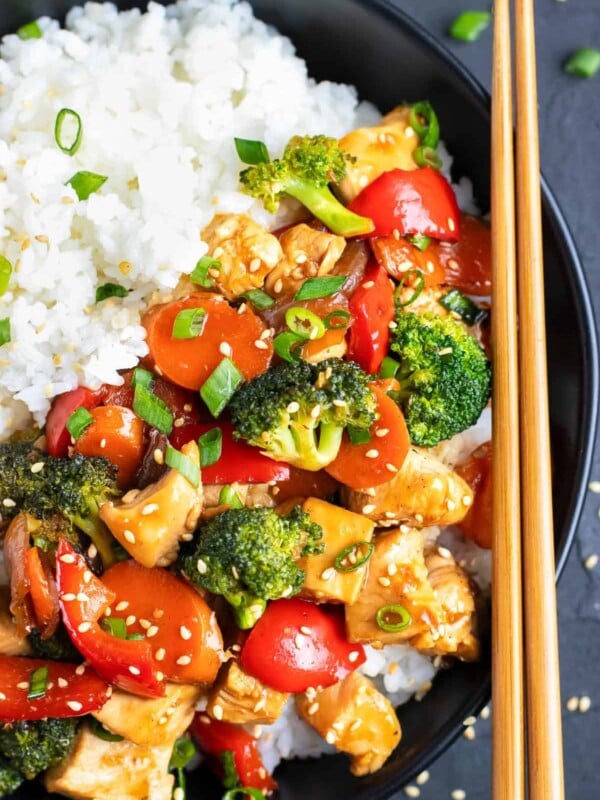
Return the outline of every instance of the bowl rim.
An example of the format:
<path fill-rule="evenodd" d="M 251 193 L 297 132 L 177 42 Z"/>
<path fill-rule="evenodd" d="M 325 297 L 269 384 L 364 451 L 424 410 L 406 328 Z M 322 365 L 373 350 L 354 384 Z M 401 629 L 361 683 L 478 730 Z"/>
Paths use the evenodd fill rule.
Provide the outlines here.
<path fill-rule="evenodd" d="M 541 178 L 542 208 L 559 241 L 561 260 L 567 264 L 566 278 L 572 293 L 577 314 L 577 330 L 584 352 L 583 366 L 582 395 L 579 411 L 581 423 L 578 441 L 579 458 L 573 481 L 574 488 L 566 514 L 567 524 L 556 545 L 556 581 L 560 579 L 573 545 L 585 498 L 588 478 L 591 469 L 598 423 L 599 379 L 599 349 L 595 317 L 589 288 L 581 260 L 571 231 L 554 194 L 542 173 Z M 410 15 L 391 0 L 358 0 L 362 4 L 387 18 L 432 51 L 459 78 L 488 120 L 491 115 L 491 96 L 487 89 L 444 43 Z M 357 800 L 386 800 L 439 758 L 459 737 L 463 729 L 462 713 L 459 720 L 456 715 L 449 718 L 430 749 L 414 762 L 414 766 L 400 770 L 379 786 L 366 787 L 356 795 Z M 491 673 L 471 699 L 463 718 L 478 714 L 491 698 Z"/>

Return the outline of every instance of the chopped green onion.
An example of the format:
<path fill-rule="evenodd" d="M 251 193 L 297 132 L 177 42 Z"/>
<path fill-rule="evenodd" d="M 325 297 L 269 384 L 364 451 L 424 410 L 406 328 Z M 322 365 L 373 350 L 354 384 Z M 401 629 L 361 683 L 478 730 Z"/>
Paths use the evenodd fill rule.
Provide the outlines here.
<path fill-rule="evenodd" d="M 132 377 L 131 385 L 134 390 L 139 384 L 149 390 L 154 377 L 153 373 L 140 367 L 134 369 Z"/>
<path fill-rule="evenodd" d="M 210 271 L 214 270 L 218 272 L 222 266 L 219 260 L 204 255 L 197 263 L 189 277 L 191 281 L 205 288 L 212 288 L 214 285 L 212 278 L 209 274 Z"/>
<path fill-rule="evenodd" d="M 436 150 L 430 147 L 424 146 L 418 146 L 413 152 L 413 158 L 416 164 L 421 167 L 429 167 L 438 170 L 442 167 L 442 161 Z"/>
<path fill-rule="evenodd" d="M 380 372 L 380 378 L 394 378 L 397 372 L 401 365 L 397 360 L 389 356 L 385 356 L 383 360 L 381 365 Z"/>
<path fill-rule="evenodd" d="M 223 772 L 223 777 L 222 781 L 225 789 L 231 789 L 239 786 L 240 782 L 235 763 L 234 755 L 233 751 L 228 750 L 221 752 L 220 756 Z"/>
<path fill-rule="evenodd" d="M 399 307 L 405 307 L 415 302 L 421 293 L 425 285 L 424 277 L 420 269 L 412 269 L 406 272 L 395 291 L 395 296 L 396 302 Z M 414 276 L 416 277 L 416 283 L 413 293 L 407 301 L 403 302 L 400 301 L 401 292 L 405 287 L 406 280 Z"/>
<path fill-rule="evenodd" d="M 137 383 L 134 390 L 133 411 L 142 419 L 149 424 L 168 436 L 171 432 L 173 427 L 173 414 L 168 406 L 159 398 L 155 395 L 144 385 Z"/>
<path fill-rule="evenodd" d="M 10 279 L 12 272 L 12 266 L 10 262 L 4 256 L 0 255 L 0 296 L 4 295 L 8 287 Z"/>
<path fill-rule="evenodd" d="M 244 506 L 239 496 L 232 486 L 227 485 L 222 488 L 219 495 L 218 502 L 219 505 L 229 505 L 233 509 L 242 509 Z"/>
<path fill-rule="evenodd" d="M 198 487 L 200 482 L 200 471 L 198 466 L 193 459 L 173 447 L 168 443 L 166 449 L 164 459 L 166 464 L 177 471 L 184 476 L 193 487 Z"/>
<path fill-rule="evenodd" d="M 174 321 L 172 331 L 172 337 L 176 339 L 190 339 L 198 337 L 202 334 L 206 320 L 206 311 L 202 308 L 191 308 L 180 311 Z"/>
<path fill-rule="evenodd" d="M 119 284 L 113 283 L 107 283 L 97 287 L 95 297 L 95 302 L 98 303 L 112 297 L 118 297 L 122 298 L 127 297 L 128 293 L 129 293 L 127 289 Z"/>
<path fill-rule="evenodd" d="M 600 68 L 600 50 L 593 48 L 583 48 L 573 53 L 564 64 L 564 69 L 567 73 L 575 75 L 579 77 L 588 78 L 592 77 L 597 73 Z"/>
<path fill-rule="evenodd" d="M 224 358 L 211 374 L 202 386 L 200 390 L 200 395 L 213 417 L 217 418 L 225 408 L 238 387 L 243 380 L 243 376 L 232 360 L 228 358 Z"/>
<path fill-rule="evenodd" d="M 292 307 L 287 310 L 285 314 L 286 323 L 289 329 L 303 339 L 314 340 L 322 338 L 325 332 L 325 327 L 322 319 L 313 312 L 308 309 L 301 307 Z"/>
<path fill-rule="evenodd" d="M 336 556 L 334 564 L 337 571 L 344 572 L 354 571 L 360 567 L 364 566 L 371 557 L 374 551 L 375 547 L 373 543 L 364 541 L 355 543 L 350 545 L 344 549 Z M 365 548 L 366 552 L 361 555 L 357 554 Z"/>
<path fill-rule="evenodd" d="M 352 445 L 358 445 L 367 443 L 371 441 L 371 435 L 369 429 L 363 429 L 350 425 L 346 427 L 350 441 Z"/>
<path fill-rule="evenodd" d="M 420 251 L 424 252 L 429 246 L 431 242 L 431 238 L 425 235 L 421 234 L 415 234 L 406 236 L 407 241 L 409 241 L 413 246 L 417 247 Z"/>
<path fill-rule="evenodd" d="M 405 607 L 399 604 L 392 604 L 383 606 L 377 611 L 376 618 L 376 623 L 383 631 L 394 632 L 400 631 L 408 627 L 411 623 L 412 619 L 409 613 Z"/>
<path fill-rule="evenodd" d="M 68 155 L 73 156 L 79 148 L 81 143 L 83 130 L 81 118 L 79 114 L 73 110 L 68 108 L 63 108 L 58 113 L 55 122 L 54 134 L 56 143 L 60 150 Z M 71 138 L 70 144 L 64 141 L 63 134 L 63 126 L 66 120 L 69 120 L 75 124 L 75 131 Z"/>
<path fill-rule="evenodd" d="M 89 196 L 99 190 L 103 184 L 108 180 L 107 176 L 103 176 L 89 171 L 81 171 L 74 174 L 66 183 L 72 187 L 76 193 L 80 201 L 88 200 Z"/>
<path fill-rule="evenodd" d="M 89 720 L 92 733 L 98 738 L 104 741 L 111 742 L 116 742 L 123 741 L 123 737 L 117 734 L 114 734 L 108 730 L 96 719 L 90 716 Z"/>
<path fill-rule="evenodd" d="M 125 640 L 127 636 L 126 624 L 124 619 L 115 617 L 104 617 L 102 621 L 102 625 L 113 637 Z"/>
<path fill-rule="evenodd" d="M 253 165 L 261 163 L 266 163 L 270 161 L 270 157 L 266 145 L 262 141 L 238 138 L 234 138 L 235 147 L 240 160 L 244 163 Z"/>
<path fill-rule="evenodd" d="M 339 276 L 328 276 L 312 278 L 308 278 L 301 286 L 293 299 L 299 301 L 315 299 L 331 296 L 340 290 L 346 281 L 346 276 L 341 275 Z"/>
<path fill-rule="evenodd" d="M 198 442 L 200 453 L 200 463 L 202 468 L 210 466 L 216 463 L 220 459 L 222 451 L 222 432 L 220 428 L 216 427 L 208 431 L 199 437 Z"/>
<path fill-rule="evenodd" d="M 421 101 L 416 103 L 410 108 L 409 117 L 409 123 L 418 136 L 420 140 L 421 145 L 434 149 L 438 146 L 440 131 L 439 122 L 436 114 L 431 104 L 427 101 Z"/>
<path fill-rule="evenodd" d="M 80 407 L 73 412 L 69 417 L 66 423 L 66 428 L 67 430 L 74 440 L 78 440 L 84 432 L 93 422 L 93 416 L 87 409 Z"/>
<path fill-rule="evenodd" d="M 257 289 L 245 292 L 242 297 L 246 299 L 258 310 L 264 310 L 270 308 L 275 304 L 275 300 L 262 290 Z"/>
<path fill-rule="evenodd" d="M 438 302 L 447 310 L 459 315 L 466 324 L 472 326 L 484 320 L 488 315 L 487 310 L 477 305 L 468 297 L 464 295 L 457 289 L 451 289 L 447 294 L 440 298 Z"/>
<path fill-rule="evenodd" d="M 293 332 L 283 332 L 275 337 L 273 341 L 274 352 L 282 359 L 291 363 L 300 360 L 300 351 L 306 339 L 299 335 Z"/>
<path fill-rule="evenodd" d="M 343 309 L 338 309 L 327 314 L 323 321 L 325 328 L 329 330 L 334 330 L 343 329 L 347 327 L 351 317 L 350 313 Z"/>
<path fill-rule="evenodd" d="M 247 798 L 251 798 L 251 800 L 265 800 L 265 796 L 262 791 L 254 788 L 246 787 L 238 787 L 229 790 L 222 796 L 221 800 L 239 800 L 247 800 Z"/>
<path fill-rule="evenodd" d="M 490 12 L 478 11 L 465 11 L 456 18 L 449 29 L 449 35 L 458 40 L 465 42 L 473 42 L 477 40 L 485 29 L 489 26 L 492 16 Z"/>
<path fill-rule="evenodd" d="M 17 29 L 17 34 L 20 39 L 24 40 L 33 39 L 37 39 L 42 38 L 43 34 L 41 29 L 37 21 L 33 21 L 24 25 Z"/>
<path fill-rule="evenodd" d="M 182 736 L 176 740 L 171 756 L 169 766 L 169 770 L 174 770 L 176 773 L 176 780 L 177 788 L 181 789 L 185 799 L 185 788 L 186 782 L 184 769 L 194 757 L 196 753 L 196 748 L 193 742 L 189 736 Z"/>
<path fill-rule="evenodd" d="M 10 342 L 11 338 L 10 319 L 8 318 L 2 318 L 0 321 L 0 347 Z"/>
<path fill-rule="evenodd" d="M 49 671 L 47 666 L 43 666 L 33 670 L 30 674 L 28 691 L 27 696 L 27 700 L 34 700 L 44 697 L 46 693 L 48 682 Z"/>

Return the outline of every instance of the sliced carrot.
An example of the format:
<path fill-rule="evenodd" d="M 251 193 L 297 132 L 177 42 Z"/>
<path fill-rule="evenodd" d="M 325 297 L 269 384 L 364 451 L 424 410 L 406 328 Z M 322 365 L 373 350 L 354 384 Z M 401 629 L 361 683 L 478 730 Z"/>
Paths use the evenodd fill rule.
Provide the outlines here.
<path fill-rule="evenodd" d="M 403 238 L 397 239 L 393 236 L 374 238 L 371 243 L 375 257 L 380 265 L 397 281 L 405 280 L 407 286 L 413 285 L 414 281 L 413 277 L 406 274 L 413 270 L 418 270 L 422 274 L 425 287 L 439 285 L 445 282 L 445 272 L 439 256 L 439 248 L 434 249 L 431 244 L 424 252 Z"/>
<path fill-rule="evenodd" d="M 151 644 L 158 667 L 168 680 L 192 683 L 213 683 L 221 664 L 222 639 L 215 615 L 201 596 L 188 584 L 165 569 L 145 567 L 132 560 L 117 563 L 104 573 L 102 580 L 105 585 L 115 596 L 111 616 L 126 620 L 128 635 L 139 635 L 145 637 Z"/>
<path fill-rule="evenodd" d="M 118 467 L 117 479 L 120 487 L 125 488 L 130 485 L 142 460 L 145 448 L 144 437 L 144 423 L 128 408 L 112 405 L 98 407 L 90 411 L 93 421 L 75 443 L 75 451 L 86 456 L 100 456 L 106 458 Z"/>
<path fill-rule="evenodd" d="M 378 385 L 370 384 L 377 399 L 378 407 L 378 417 L 370 430 L 371 440 L 363 444 L 352 444 L 345 433 L 340 450 L 336 458 L 325 470 L 341 483 L 354 489 L 358 489 L 375 486 L 390 481 L 402 465 L 409 449 L 409 435 L 403 415 L 396 403 Z"/>
<path fill-rule="evenodd" d="M 177 385 L 190 389 L 198 390 L 224 357 L 230 357 L 247 381 L 268 369 L 273 353 L 271 338 L 261 338 L 267 329 L 247 303 L 240 314 L 221 295 L 199 292 L 167 304 L 155 306 L 145 315 L 143 322 L 146 329 L 151 363 L 159 375 L 163 375 Z M 205 313 L 204 323 L 201 334 L 193 338 L 181 339 L 173 338 L 173 325 L 179 313 L 188 309 L 202 309 Z"/>
<path fill-rule="evenodd" d="M 26 570 L 29 583 L 29 591 L 37 625 L 44 639 L 50 637 L 55 631 L 58 625 L 60 614 L 59 599 L 55 581 L 49 566 L 43 559 L 43 555 L 37 547 L 30 547 L 26 554 Z"/>
<path fill-rule="evenodd" d="M 491 549 L 492 545 L 492 480 L 491 473 L 492 451 L 492 443 L 488 441 L 476 449 L 465 462 L 456 468 L 456 472 L 468 483 L 474 493 L 473 503 L 464 519 L 459 523 L 459 527 L 464 535 L 482 548 Z"/>

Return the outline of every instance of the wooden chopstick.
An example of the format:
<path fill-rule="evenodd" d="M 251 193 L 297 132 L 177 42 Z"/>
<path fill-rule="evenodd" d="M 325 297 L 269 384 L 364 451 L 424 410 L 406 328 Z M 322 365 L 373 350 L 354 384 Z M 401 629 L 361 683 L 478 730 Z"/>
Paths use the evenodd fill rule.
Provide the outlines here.
<path fill-rule="evenodd" d="M 515 0 L 517 144 L 517 196 L 519 329 L 521 411 L 521 475 L 525 644 L 525 679 L 527 703 L 528 785 L 531 800 L 563 800 L 564 786 L 554 550 L 546 349 L 538 123 L 533 0 Z"/>
<path fill-rule="evenodd" d="M 494 373 L 493 396 L 493 563 L 492 586 L 492 637 L 493 733 L 492 778 L 494 800 L 524 800 L 523 669 L 521 579 L 519 433 L 518 418 L 519 406 L 517 326 L 515 219 L 510 16 L 509 0 L 496 0 L 494 7 L 494 44 L 492 82 L 492 184 L 491 188 L 493 292 L 492 339 Z"/>

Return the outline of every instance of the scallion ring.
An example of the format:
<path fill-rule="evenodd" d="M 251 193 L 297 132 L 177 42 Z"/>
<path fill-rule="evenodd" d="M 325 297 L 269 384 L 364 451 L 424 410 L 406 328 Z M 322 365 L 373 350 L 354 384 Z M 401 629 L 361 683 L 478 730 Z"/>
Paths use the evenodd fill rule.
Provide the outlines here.
<path fill-rule="evenodd" d="M 375 548 L 374 543 L 364 541 L 362 542 L 357 542 L 343 549 L 336 557 L 334 562 L 336 570 L 340 572 L 348 572 L 353 571 L 365 565 L 371 557 Z M 361 556 L 357 554 L 362 551 L 364 547 L 365 551 Z"/>
<path fill-rule="evenodd" d="M 243 380 L 243 376 L 232 360 L 228 358 L 224 358 L 215 369 L 204 383 L 200 389 L 200 395 L 213 417 L 217 418 L 228 404 L 235 391 Z"/>
<path fill-rule="evenodd" d="M 273 341 L 274 350 L 277 355 L 284 360 L 292 363 L 300 360 L 300 352 L 307 339 L 291 331 L 287 331 L 277 335 Z"/>
<path fill-rule="evenodd" d="M 21 40 L 36 39 L 42 38 L 43 33 L 37 21 L 33 21 L 28 23 L 27 23 L 17 29 L 17 34 Z"/>
<path fill-rule="evenodd" d="M 379 628 L 388 632 L 396 632 L 401 631 L 408 627 L 412 621 L 411 616 L 405 607 L 399 604 L 391 604 L 380 607 L 376 614 L 376 622 Z"/>
<path fill-rule="evenodd" d="M 440 169 L 442 165 L 442 161 L 436 150 L 427 146 L 418 146 L 413 152 L 413 158 L 416 164 L 420 167 L 430 167 L 436 170 Z"/>
<path fill-rule="evenodd" d="M 102 625 L 113 637 L 124 640 L 127 639 L 127 632 L 125 620 L 117 617 L 104 617 L 102 621 Z"/>
<path fill-rule="evenodd" d="M 168 436 L 171 432 L 173 427 L 173 414 L 168 406 L 145 386 L 138 383 L 134 389 L 133 409 L 134 413 L 150 425 Z"/>
<path fill-rule="evenodd" d="M 172 338 L 177 339 L 191 339 L 202 335 L 206 319 L 206 310 L 202 308 L 190 308 L 182 310 L 178 313 L 173 323 L 172 332 Z"/>
<path fill-rule="evenodd" d="M 414 268 L 406 272 L 395 291 L 396 304 L 400 307 L 405 307 L 410 305 L 415 302 L 423 290 L 425 284 L 425 280 L 422 271 Z M 414 289 L 413 293 L 407 301 L 403 302 L 400 301 L 401 294 L 405 287 L 406 281 L 412 277 L 416 277 L 416 285 L 413 287 L 408 287 Z"/>
<path fill-rule="evenodd" d="M 47 666 L 43 666 L 33 670 L 30 674 L 27 696 L 27 700 L 33 700 L 41 698 L 45 696 L 47 690 L 49 671 Z"/>
<path fill-rule="evenodd" d="M 393 358 L 389 356 L 385 356 L 382 362 L 380 370 L 380 378 L 394 378 L 396 375 L 400 367 L 400 362 Z"/>
<path fill-rule="evenodd" d="M 9 260 L 0 254 L 0 296 L 4 295 L 8 287 L 12 273 L 12 266 Z"/>
<path fill-rule="evenodd" d="M 213 278 L 216 271 L 217 275 L 222 266 L 220 261 L 214 258 L 207 256 L 203 256 L 197 263 L 189 277 L 191 281 L 205 288 L 212 288 L 214 284 Z"/>
<path fill-rule="evenodd" d="M 222 451 L 222 432 L 220 428 L 216 427 L 201 435 L 198 440 L 200 452 L 200 463 L 202 468 L 210 466 L 216 463 L 220 459 Z"/>
<path fill-rule="evenodd" d="M 350 313 L 344 309 L 337 309 L 327 314 L 323 321 L 325 328 L 329 330 L 339 330 L 347 328 L 351 317 Z"/>
<path fill-rule="evenodd" d="M 173 447 L 167 443 L 164 460 L 167 465 L 177 471 L 186 478 L 193 487 L 198 488 L 200 481 L 200 469 L 193 459 Z"/>
<path fill-rule="evenodd" d="M 310 340 L 321 339 L 325 332 L 325 326 L 322 319 L 313 312 L 303 307 L 295 306 L 287 310 L 285 314 L 285 320 L 289 329 L 303 339 Z"/>
<path fill-rule="evenodd" d="M 80 115 L 72 109 L 68 108 L 62 108 L 58 113 L 55 121 L 54 134 L 56 143 L 61 151 L 70 156 L 74 156 L 80 146 L 83 133 L 83 128 Z M 71 136 L 65 142 L 65 134 L 63 130 L 65 123 L 75 125 L 75 129 Z"/>
<path fill-rule="evenodd" d="M 119 284 L 113 283 L 106 283 L 96 288 L 95 298 L 95 302 L 98 303 L 112 297 L 118 297 L 123 298 L 128 296 L 128 290 Z"/>
<path fill-rule="evenodd" d="M 240 497 L 232 486 L 226 485 L 221 489 L 218 500 L 219 505 L 227 505 L 232 509 L 239 509 L 244 507 Z"/>
<path fill-rule="evenodd" d="M 454 288 L 439 299 L 440 305 L 450 312 L 457 314 L 468 325 L 472 326 L 485 320 L 488 315 L 487 309 L 480 307 L 467 296 L 461 293 L 458 289 Z"/>
<path fill-rule="evenodd" d="M 104 183 L 108 180 L 108 176 L 104 176 L 88 171 L 79 171 L 72 176 L 66 183 L 72 187 L 80 201 L 85 201 L 94 193 L 99 190 Z"/>
<path fill-rule="evenodd" d="M 66 423 L 66 429 L 74 440 L 78 440 L 83 434 L 88 427 L 92 424 L 94 419 L 91 413 L 85 408 L 79 407 L 70 415 Z"/>
<path fill-rule="evenodd" d="M 439 122 L 436 114 L 431 104 L 427 101 L 421 101 L 416 103 L 410 108 L 409 117 L 409 124 L 417 134 L 420 140 L 421 145 L 435 149 L 439 143 L 440 129 Z"/>
<path fill-rule="evenodd" d="M 108 730 L 95 718 L 90 716 L 89 718 L 89 722 L 92 733 L 98 738 L 104 741 L 111 742 L 118 742 L 123 741 L 123 737 L 117 734 L 114 734 Z"/>
<path fill-rule="evenodd" d="M 139 367 L 134 369 L 131 384 L 133 389 L 140 385 L 149 390 L 151 389 L 151 385 L 154 378 L 154 373 Z"/>
<path fill-rule="evenodd" d="M 0 319 L 0 347 L 6 344 L 11 342 L 11 334 L 10 319 L 8 317 Z"/>
<path fill-rule="evenodd" d="M 340 290 L 346 282 L 347 276 L 341 275 L 328 276 L 309 278 L 301 285 L 294 298 L 295 300 L 299 301 L 315 299 L 331 296 Z"/>
<path fill-rule="evenodd" d="M 492 17 L 491 12 L 481 11 L 464 11 L 454 21 L 449 29 L 449 35 L 460 41 L 471 43 L 477 40 L 481 34 L 490 24 Z"/>
<path fill-rule="evenodd" d="M 593 48 L 583 48 L 573 53 L 564 64 L 564 69 L 567 73 L 584 78 L 592 78 L 600 69 L 600 50 Z"/>
<path fill-rule="evenodd" d="M 407 241 L 417 248 L 423 253 L 429 246 L 431 242 L 431 238 L 425 235 L 421 234 L 415 234 L 406 236 Z"/>
<path fill-rule="evenodd" d="M 270 308 L 275 304 L 275 300 L 263 290 L 256 289 L 254 290 L 250 290 L 242 294 L 241 297 L 247 300 L 258 310 L 264 310 Z"/>
<path fill-rule="evenodd" d="M 352 445 L 357 445 L 369 443 L 371 440 L 371 435 L 369 429 L 358 428 L 349 424 L 346 429 L 348 434 L 349 439 Z"/>
<path fill-rule="evenodd" d="M 261 163 L 269 163 L 270 157 L 266 146 L 263 141 L 238 138 L 234 138 L 236 151 L 241 161 L 246 164 L 255 165 Z"/>

